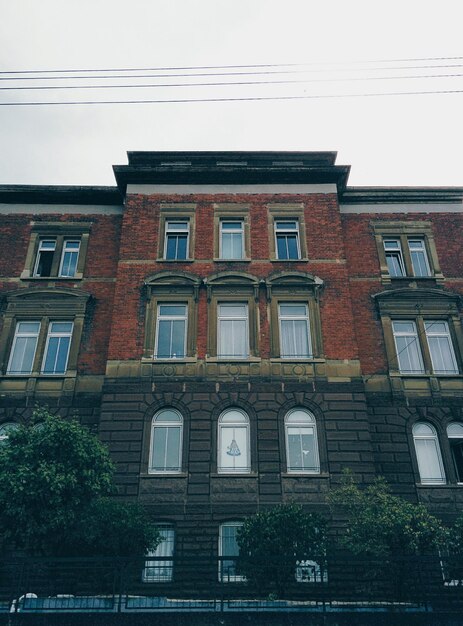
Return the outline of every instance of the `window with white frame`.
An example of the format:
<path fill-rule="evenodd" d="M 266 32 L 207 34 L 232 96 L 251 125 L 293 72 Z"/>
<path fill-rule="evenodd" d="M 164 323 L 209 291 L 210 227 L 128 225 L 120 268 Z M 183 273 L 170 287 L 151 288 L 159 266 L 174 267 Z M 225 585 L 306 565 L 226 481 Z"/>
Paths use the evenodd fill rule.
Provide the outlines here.
<path fill-rule="evenodd" d="M 220 220 L 220 232 L 219 255 L 221 259 L 228 260 L 238 260 L 244 258 L 244 224 L 243 220 Z"/>
<path fill-rule="evenodd" d="M 304 303 L 292 302 L 286 303 L 279 303 L 280 357 L 283 358 L 312 358 L 312 352 L 308 305 Z"/>
<path fill-rule="evenodd" d="M 383 242 L 386 260 L 389 273 L 392 277 L 400 277 L 405 276 L 405 268 L 402 250 L 401 247 L 400 239 L 391 239 L 387 238 Z"/>
<path fill-rule="evenodd" d="M 218 473 L 250 473 L 251 469 L 250 462 L 250 429 L 249 418 L 243 410 L 235 408 L 231 408 L 223 412 L 220 416 L 218 422 L 218 444 L 217 467 Z"/>
<path fill-rule="evenodd" d="M 294 408 L 286 414 L 284 423 L 285 427 L 287 469 L 288 473 L 320 474 L 320 468 L 316 422 L 312 413 L 303 408 Z"/>
<path fill-rule="evenodd" d="M 237 537 L 239 529 L 243 526 L 243 522 L 227 522 L 220 525 L 219 534 L 219 581 L 224 582 L 239 582 L 246 579 L 237 573 L 237 559 L 239 556 L 239 547 Z"/>
<path fill-rule="evenodd" d="M 81 240 L 64 240 L 59 272 L 59 277 L 74 277 L 76 273 L 78 262 Z"/>
<path fill-rule="evenodd" d="M 169 303 L 159 303 L 157 310 L 156 334 L 155 347 L 155 358 L 162 359 L 169 359 L 182 358 L 186 356 L 187 320 L 187 314 L 188 308 L 187 304 Z"/>
<path fill-rule="evenodd" d="M 424 237 L 390 237 L 384 236 L 383 241 L 384 253 L 389 273 L 392 278 L 411 276 L 419 278 L 432 277 L 432 273 L 425 241 Z"/>
<path fill-rule="evenodd" d="M 426 373 L 423 358 L 423 348 L 428 347 L 431 369 L 434 374 L 458 374 L 459 370 L 447 321 L 439 320 L 425 320 L 423 329 L 419 334 L 416 322 L 411 320 L 396 321 L 392 322 L 397 358 L 398 368 L 401 373 L 416 374 Z"/>
<path fill-rule="evenodd" d="M 167 219 L 165 225 L 165 243 L 164 258 L 167 260 L 185 260 L 188 258 L 189 236 L 189 220 L 179 220 Z"/>
<path fill-rule="evenodd" d="M 217 356 L 224 359 L 249 358 L 249 326 L 248 303 L 226 302 L 224 303 L 218 303 L 218 323 Z"/>
<path fill-rule="evenodd" d="M 300 249 L 298 220 L 275 220 L 276 257 L 280 260 L 292 260 L 301 258 Z"/>
<path fill-rule="evenodd" d="M 174 563 L 173 559 L 175 544 L 175 531 L 173 526 L 168 524 L 164 524 L 157 526 L 161 539 L 155 550 L 148 551 L 142 576 L 143 582 L 170 582 L 173 578 L 173 567 Z"/>
<path fill-rule="evenodd" d="M 40 329 L 41 325 L 41 321 L 20 321 L 17 322 L 7 370 L 7 374 L 13 374 L 24 375 L 32 372 Z"/>
<path fill-rule="evenodd" d="M 422 238 L 408 238 L 408 245 L 411 259 L 413 274 L 416 277 L 427 277 L 432 276 L 424 239 Z"/>
<path fill-rule="evenodd" d="M 8 422 L 10 423 L 5 423 L 0 425 L 0 445 L 3 443 L 7 442 L 10 434 L 15 431 L 19 429 L 19 424 L 18 424 L 14 422 Z"/>
<path fill-rule="evenodd" d="M 39 241 L 39 245 L 36 258 L 33 275 L 35 277 L 50 277 L 52 274 L 52 268 L 56 247 L 56 240 L 52 239 L 44 239 Z"/>
<path fill-rule="evenodd" d="M 49 324 L 45 350 L 42 367 L 42 373 L 47 374 L 63 374 L 66 372 L 73 329 L 73 322 L 67 321 L 51 321 Z"/>
<path fill-rule="evenodd" d="M 437 434 L 433 426 L 428 423 L 420 422 L 414 425 L 412 430 L 415 449 L 420 479 L 421 484 L 444 484 L 446 481 L 440 449 Z"/>
<path fill-rule="evenodd" d="M 151 435 L 149 469 L 149 473 L 180 473 L 182 464 L 183 420 L 182 416 L 176 409 L 168 408 L 160 411 L 153 417 Z"/>
<path fill-rule="evenodd" d="M 454 422 L 447 426 L 447 434 L 449 441 L 456 478 L 458 483 L 463 484 L 463 423 Z"/>

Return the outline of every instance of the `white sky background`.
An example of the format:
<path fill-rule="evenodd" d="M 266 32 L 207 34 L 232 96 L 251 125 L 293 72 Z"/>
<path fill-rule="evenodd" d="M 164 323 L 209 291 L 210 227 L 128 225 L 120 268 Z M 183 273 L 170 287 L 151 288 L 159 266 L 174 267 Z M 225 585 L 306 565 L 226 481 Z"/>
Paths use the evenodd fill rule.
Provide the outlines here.
<path fill-rule="evenodd" d="M 375 0 L 279 0 L 0 0 L 0 72 L 37 69 L 142 68 L 266 64 L 308 64 L 296 74 L 271 75 L 270 80 L 310 80 L 315 82 L 276 85 L 41 91 L 0 91 L 0 102 L 113 99 L 175 99 L 274 96 L 305 96 L 402 91 L 463 90 L 463 5 L 461 0 Z M 463 93 L 425 95 L 305 99 L 283 101 L 67 106 L 0 106 L 0 184 L 115 184 L 111 165 L 125 163 L 127 150 L 336 150 L 339 164 L 352 164 L 349 185 L 463 185 L 462 148 Z M 248 77 L 133 79 L 128 83 L 263 80 L 266 76 Z M 0 81 L 0 87 L 64 84 L 111 84 L 109 80 L 53 81 Z M 434 74 L 462 74 L 446 78 L 352 81 L 353 77 L 380 76 L 414 76 Z M 386 59 L 419 59 L 441 57 L 462 57 L 454 60 L 413 63 L 370 63 Z M 426 65 L 453 65 L 447 68 L 422 68 Z M 339 77 L 350 80 L 331 82 L 325 80 Z M 418 65 L 420 69 L 402 69 Z"/>

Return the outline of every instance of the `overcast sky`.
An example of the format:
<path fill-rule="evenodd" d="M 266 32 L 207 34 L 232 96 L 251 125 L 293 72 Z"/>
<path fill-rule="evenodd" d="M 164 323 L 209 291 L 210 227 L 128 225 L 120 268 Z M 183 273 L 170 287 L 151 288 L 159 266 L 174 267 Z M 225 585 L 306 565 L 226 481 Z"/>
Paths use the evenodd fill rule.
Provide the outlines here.
<path fill-rule="evenodd" d="M 164 100 L 293 97 L 301 99 L 143 104 L 55 106 L 0 106 L 0 184 L 114 184 L 111 165 L 126 162 L 126 150 L 337 150 L 339 163 L 352 165 L 349 185 L 463 185 L 461 150 L 463 136 L 463 8 L 461 0 L 340 1 L 284 0 L 0 0 L 0 72 L 75 69 L 184 68 L 271 64 L 267 71 L 288 73 L 255 74 L 265 68 L 228 69 L 228 73 L 246 72 L 237 76 L 191 77 L 191 73 L 226 73 L 227 69 L 157 71 L 184 76 L 135 78 L 138 73 L 109 81 L 104 73 L 93 73 L 102 79 L 76 79 L 91 73 L 75 74 L 72 80 L 10 80 L 24 75 L 0 74 L 0 103 L 15 102 L 106 100 Z M 165 84 L 169 87 L 115 88 L 76 90 L 8 90 L 4 87 L 100 84 L 122 84 Z M 444 90 L 462 93 L 353 97 L 357 94 Z M 192 82 L 273 82 L 259 85 L 192 86 Z M 414 62 L 394 61 L 403 59 L 420 59 Z"/>

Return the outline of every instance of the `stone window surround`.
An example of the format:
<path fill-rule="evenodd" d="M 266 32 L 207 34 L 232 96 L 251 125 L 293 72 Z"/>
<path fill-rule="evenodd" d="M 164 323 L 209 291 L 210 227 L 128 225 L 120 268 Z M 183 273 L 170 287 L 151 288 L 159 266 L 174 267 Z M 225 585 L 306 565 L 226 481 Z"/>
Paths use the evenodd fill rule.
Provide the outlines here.
<path fill-rule="evenodd" d="M 214 261 L 230 263 L 249 262 L 251 259 L 251 242 L 250 231 L 249 206 L 245 204 L 216 203 L 214 207 Z M 220 224 L 224 221 L 235 221 L 243 221 L 244 253 L 244 257 L 240 259 L 228 259 L 220 257 L 220 239 L 221 233 Z"/>
<path fill-rule="evenodd" d="M 269 257 L 271 262 L 288 263 L 294 263 L 308 260 L 307 252 L 306 231 L 304 212 L 304 207 L 303 203 L 273 203 L 268 205 L 268 219 L 269 241 Z M 300 252 L 300 258 L 296 259 L 278 259 L 277 255 L 276 244 L 275 222 L 281 220 L 296 220 L 298 223 L 298 232 Z"/>
<path fill-rule="evenodd" d="M 459 312 L 461 304 L 461 298 L 458 294 L 432 289 L 406 288 L 382 292 L 371 297 L 376 300 L 382 325 L 388 366 L 390 375 L 404 377 L 434 376 L 434 377 L 463 375 L 463 334 Z M 424 330 L 424 321 L 443 320 L 447 322 L 460 374 L 437 374 L 433 373 L 430 353 Z M 416 325 L 425 372 L 421 374 L 400 373 L 394 338 L 392 321 L 414 321 Z"/>
<path fill-rule="evenodd" d="M 0 338 L 0 369 L 3 375 L 13 378 L 51 377 L 55 378 L 66 377 L 75 377 L 77 373 L 77 362 L 84 322 L 87 302 L 91 296 L 87 293 L 80 290 L 60 288 L 33 288 L 14 291 L 6 295 L 6 309 L 3 317 L 4 321 L 3 328 Z M 45 349 L 50 321 L 73 321 L 73 331 L 68 358 L 67 369 L 64 374 L 45 374 L 40 371 Z M 41 323 L 34 360 L 32 372 L 28 374 L 5 374 L 12 348 L 17 321 L 37 321 Z"/>
<path fill-rule="evenodd" d="M 44 281 L 57 280 L 82 280 L 87 253 L 91 224 L 83 222 L 31 222 L 31 235 L 26 256 L 25 267 L 21 274 L 20 278 L 24 280 Z M 56 241 L 56 248 L 54 254 L 51 275 L 46 277 L 34 276 L 34 272 L 40 241 L 47 238 L 52 239 Z M 80 246 L 77 266 L 75 275 L 71 277 L 58 276 L 63 251 L 64 241 L 69 239 L 80 241 Z"/>
<path fill-rule="evenodd" d="M 424 281 L 428 280 L 442 281 L 444 278 L 439 264 L 435 242 L 431 223 L 422 221 L 384 221 L 371 221 L 374 233 L 380 265 L 381 278 L 383 283 L 391 283 L 391 281 Z M 389 270 L 387 264 L 383 241 L 388 237 L 400 240 L 406 275 L 403 277 L 390 277 Z M 413 272 L 412 262 L 407 240 L 412 238 L 419 238 L 424 240 L 427 257 L 431 272 L 431 275 L 427 277 L 414 277 Z"/>
<path fill-rule="evenodd" d="M 182 263 L 194 261 L 195 241 L 195 223 L 196 203 L 161 203 L 159 211 L 159 232 L 158 241 L 157 260 L 166 263 Z M 184 220 L 189 222 L 188 247 L 187 259 L 165 259 L 166 232 L 166 223 L 170 220 Z"/>

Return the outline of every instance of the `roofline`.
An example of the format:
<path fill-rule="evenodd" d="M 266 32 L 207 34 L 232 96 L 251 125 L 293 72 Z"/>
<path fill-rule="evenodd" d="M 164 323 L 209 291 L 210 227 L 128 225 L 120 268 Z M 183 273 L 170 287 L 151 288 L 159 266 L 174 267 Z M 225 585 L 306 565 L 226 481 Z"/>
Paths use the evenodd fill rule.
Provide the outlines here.
<path fill-rule="evenodd" d="M 463 187 L 442 186 L 430 187 L 410 187 L 406 186 L 390 187 L 359 187 L 347 187 L 341 198 L 341 204 L 401 203 L 427 203 L 431 202 L 450 203 L 456 203 L 463 201 Z"/>
<path fill-rule="evenodd" d="M 72 186 L 50 185 L 0 185 L 0 203 L 9 204 L 17 203 L 32 204 L 62 204 L 85 205 L 89 204 L 96 205 L 123 205 L 123 197 L 117 187 L 111 186 Z"/>

